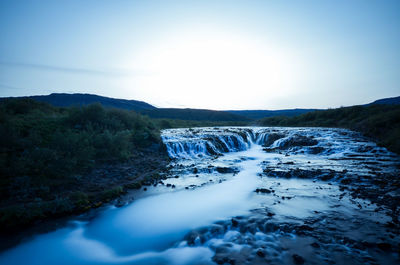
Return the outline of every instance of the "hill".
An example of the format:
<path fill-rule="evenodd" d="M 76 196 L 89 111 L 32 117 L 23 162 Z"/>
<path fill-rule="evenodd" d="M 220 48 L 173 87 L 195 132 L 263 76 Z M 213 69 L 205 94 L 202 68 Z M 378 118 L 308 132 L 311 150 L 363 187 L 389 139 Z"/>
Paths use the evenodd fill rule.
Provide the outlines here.
<path fill-rule="evenodd" d="M 166 119 L 192 120 L 197 121 L 251 121 L 251 119 L 247 117 L 242 116 L 223 111 L 217 111 L 202 109 L 193 109 L 185 108 L 187 109 L 171 108 L 159 108 L 155 109 L 147 110 L 142 110 L 141 113 L 148 116 L 152 118 L 161 119 L 161 118 Z"/>
<path fill-rule="evenodd" d="M 146 109 L 155 109 L 155 107 L 145 102 L 134 100 L 117 99 L 90 94 L 82 94 L 78 93 L 74 94 L 60 93 L 52 93 L 54 94 L 39 96 L 32 96 L 27 98 L 36 100 L 36 101 L 48 103 L 54 106 L 62 107 L 77 106 L 83 106 L 95 103 L 99 103 L 106 107 L 118 108 L 122 109 L 139 111 Z"/>
<path fill-rule="evenodd" d="M 400 95 L 399 97 L 395 97 L 380 99 L 373 102 L 369 104 L 366 105 L 369 105 L 379 104 L 394 105 L 399 105 L 400 103 Z"/>
<path fill-rule="evenodd" d="M 267 117 L 280 116 L 289 116 L 287 117 L 297 116 L 308 112 L 318 110 L 316 109 L 287 109 L 283 110 L 227 110 L 226 112 L 246 117 L 250 119 L 259 119 Z"/>

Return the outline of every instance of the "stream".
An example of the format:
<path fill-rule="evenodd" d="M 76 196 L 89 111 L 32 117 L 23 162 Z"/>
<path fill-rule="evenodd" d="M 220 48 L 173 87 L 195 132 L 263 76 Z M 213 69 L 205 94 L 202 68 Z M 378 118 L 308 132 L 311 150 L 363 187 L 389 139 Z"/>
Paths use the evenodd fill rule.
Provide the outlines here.
<path fill-rule="evenodd" d="M 400 246 L 399 220 L 400 184 L 399 176 L 400 166 L 400 157 L 354 132 L 345 129 L 313 128 L 211 127 L 187 129 L 169 129 L 162 132 L 163 141 L 172 160 L 164 179 L 136 192 L 132 202 L 122 207 L 110 206 L 104 209 L 93 219 L 76 218 L 65 227 L 49 233 L 37 235 L 13 248 L 0 253 L 0 264 L 46 265 L 51 264 L 268 264 L 399 264 Z"/>

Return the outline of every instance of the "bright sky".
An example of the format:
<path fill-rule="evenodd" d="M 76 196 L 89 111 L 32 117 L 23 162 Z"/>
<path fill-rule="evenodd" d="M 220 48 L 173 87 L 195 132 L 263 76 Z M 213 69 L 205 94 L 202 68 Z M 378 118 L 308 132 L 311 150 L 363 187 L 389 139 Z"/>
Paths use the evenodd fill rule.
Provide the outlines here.
<path fill-rule="evenodd" d="M 118 98 L 142 100 L 159 107 L 184 107 L 218 109 L 275 109 L 298 108 L 326 108 L 368 103 L 376 99 L 400 95 L 400 1 L 345 0 L 333 1 L 310 0 L 298 1 L 213 0 L 207 1 L 109 1 L 105 0 L 65 1 L 39 0 L 35 1 L 1 0 L 0 5 L 0 96 L 20 96 L 46 94 L 55 92 L 78 93 L 89 93 Z"/>

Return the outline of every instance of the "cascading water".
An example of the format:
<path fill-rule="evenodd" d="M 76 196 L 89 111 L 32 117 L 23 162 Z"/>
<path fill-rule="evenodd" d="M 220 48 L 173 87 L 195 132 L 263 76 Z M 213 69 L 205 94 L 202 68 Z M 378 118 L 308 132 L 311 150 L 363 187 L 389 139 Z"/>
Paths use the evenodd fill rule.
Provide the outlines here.
<path fill-rule="evenodd" d="M 163 141 L 167 148 L 170 157 L 175 158 L 190 158 L 216 155 L 220 155 L 226 152 L 232 152 L 243 151 L 247 149 L 251 146 L 254 135 L 252 130 L 248 129 L 237 128 L 234 130 L 231 128 L 205 128 L 201 129 L 174 129 L 164 130 L 162 135 Z"/>
<path fill-rule="evenodd" d="M 376 223 L 388 221 L 388 215 L 377 213 L 374 204 L 359 200 L 355 202 L 336 186 L 323 180 L 340 182 L 348 176 L 365 176 L 367 182 L 373 174 L 371 165 L 382 174 L 397 172 L 399 157 L 350 131 L 337 129 L 234 127 L 171 129 L 162 131 L 162 137 L 172 161 L 169 172 L 171 177 L 134 195 L 139 198 L 123 208 L 110 207 L 92 220 L 76 221 L 64 228 L 35 238 L 0 254 L 0 264 L 172 264 L 252 264 L 257 263 L 292 264 L 303 259 L 313 260 L 316 264 L 334 262 L 341 264 L 341 260 L 330 254 L 343 246 L 344 242 L 336 239 L 343 234 L 348 237 L 351 231 L 357 230 L 357 235 L 375 239 L 386 237 L 385 230 Z M 364 252 L 358 252 L 346 242 L 347 253 L 341 255 L 355 264 L 365 264 Z M 391 264 L 393 258 L 371 252 L 369 259 Z M 320 246 L 315 253 L 310 250 L 310 243 Z M 329 234 L 330 225 L 342 227 Z M 387 239 L 390 243 L 400 239 L 397 235 Z M 362 220 L 363 226 L 356 225 L 353 220 Z M 311 230 L 318 235 L 317 240 L 312 236 Z M 366 161 L 370 167 L 360 167 Z"/>

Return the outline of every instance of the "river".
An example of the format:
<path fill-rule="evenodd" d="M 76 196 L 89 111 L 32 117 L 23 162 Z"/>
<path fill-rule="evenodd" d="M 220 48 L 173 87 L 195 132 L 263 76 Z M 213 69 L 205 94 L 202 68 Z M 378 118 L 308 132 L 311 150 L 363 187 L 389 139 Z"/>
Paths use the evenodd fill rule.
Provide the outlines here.
<path fill-rule="evenodd" d="M 399 157 L 356 133 L 342 129 L 236 127 L 213 128 L 171 129 L 162 131 L 162 137 L 172 161 L 166 179 L 139 191 L 132 203 L 118 208 L 113 206 L 103 209 L 94 219 L 77 218 L 61 229 L 45 234 L 38 235 L 0 254 L 0 264 L 35 264 L 39 265 L 56 264 L 270 264 L 395 264 L 399 261 L 398 244 L 400 240 L 398 230 L 386 228 L 397 221 L 390 204 L 383 204 L 373 198 L 363 198 L 363 187 L 377 188 L 372 180 L 377 177 L 389 179 L 399 175 Z M 395 201 L 399 198 L 399 189 L 389 189 L 388 196 Z"/>

